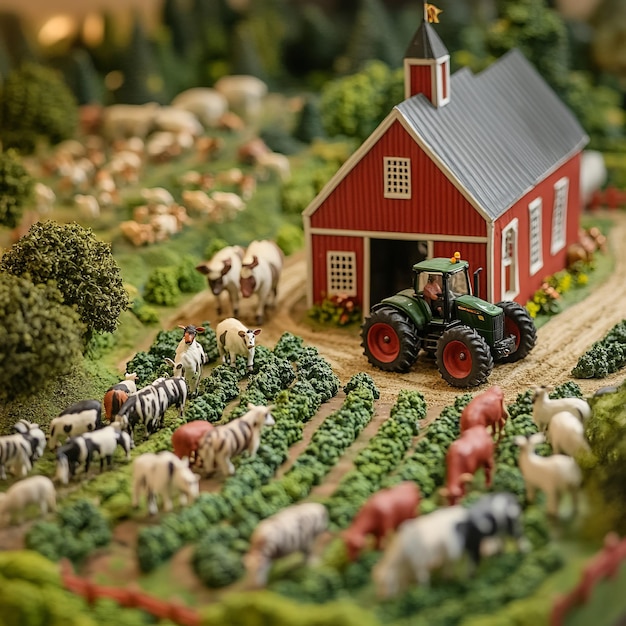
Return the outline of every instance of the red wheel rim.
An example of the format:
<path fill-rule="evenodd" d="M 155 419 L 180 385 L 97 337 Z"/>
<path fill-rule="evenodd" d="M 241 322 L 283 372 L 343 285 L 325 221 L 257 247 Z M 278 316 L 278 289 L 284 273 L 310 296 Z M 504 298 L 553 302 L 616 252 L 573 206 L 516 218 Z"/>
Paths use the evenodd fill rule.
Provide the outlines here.
<path fill-rule="evenodd" d="M 505 330 L 508 336 L 513 335 L 515 338 L 515 350 L 517 350 L 519 346 L 520 342 L 520 333 L 518 325 L 514 321 L 509 318 L 505 317 Z"/>
<path fill-rule="evenodd" d="M 460 341 L 452 341 L 444 347 L 443 356 L 443 363 L 446 370 L 451 376 L 457 379 L 461 379 L 465 378 L 471 373 L 472 367 L 472 356 L 466 345 Z"/>
<path fill-rule="evenodd" d="M 386 323 L 375 323 L 369 330 L 367 339 L 368 347 L 372 356 L 377 360 L 381 362 L 388 363 L 393 362 L 398 356 L 400 352 L 400 342 L 397 334 L 393 327 Z"/>

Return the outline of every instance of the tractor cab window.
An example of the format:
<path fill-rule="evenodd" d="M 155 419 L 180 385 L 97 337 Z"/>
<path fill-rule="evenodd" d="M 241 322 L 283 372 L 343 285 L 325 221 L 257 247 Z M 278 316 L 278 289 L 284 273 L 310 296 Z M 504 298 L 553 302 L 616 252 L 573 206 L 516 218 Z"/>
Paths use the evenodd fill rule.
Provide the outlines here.
<path fill-rule="evenodd" d="M 430 307 L 434 315 L 442 316 L 443 292 L 443 275 L 429 272 L 423 272 L 419 275 L 418 286 L 418 290 L 426 302 Z"/>
<path fill-rule="evenodd" d="M 463 271 L 458 271 L 451 274 L 447 277 L 448 283 L 448 291 L 451 297 L 455 298 L 462 295 L 467 295 L 471 293 L 467 275 L 467 273 Z"/>

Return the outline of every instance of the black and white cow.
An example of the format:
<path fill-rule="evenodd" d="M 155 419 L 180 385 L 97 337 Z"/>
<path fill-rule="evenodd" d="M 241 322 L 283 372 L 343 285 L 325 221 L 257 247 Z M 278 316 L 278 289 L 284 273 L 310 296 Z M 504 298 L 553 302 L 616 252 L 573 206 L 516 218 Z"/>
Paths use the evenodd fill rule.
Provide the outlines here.
<path fill-rule="evenodd" d="M 88 452 L 86 442 L 84 438 L 79 436 L 70 439 L 56 450 L 57 465 L 55 479 L 62 484 L 66 485 L 75 474 L 78 466 L 86 461 Z"/>
<path fill-rule="evenodd" d="M 38 424 L 29 422 L 26 420 L 22 419 L 13 425 L 13 430 L 17 433 L 21 434 L 30 446 L 30 453 L 29 458 L 33 464 L 42 456 L 45 450 L 46 442 L 46 438 L 45 434 Z"/>
<path fill-rule="evenodd" d="M 73 437 L 102 427 L 103 423 L 101 418 L 102 408 L 102 403 L 98 400 L 84 400 L 73 404 L 66 409 L 57 417 L 51 420 L 50 426 L 49 449 L 54 450 L 57 446 L 59 437 L 65 435 L 69 437 Z"/>
<path fill-rule="evenodd" d="M 32 468 L 31 457 L 32 449 L 30 443 L 19 433 L 10 435 L 0 436 L 0 478 L 6 480 L 6 470 L 9 469 L 15 475 L 21 477 L 25 477 Z"/>
<path fill-rule="evenodd" d="M 107 463 L 107 467 L 111 468 L 113 455 L 117 446 L 121 447 L 125 453 L 127 460 L 130 460 L 130 451 L 133 446 L 132 440 L 129 434 L 121 430 L 118 424 L 114 424 L 90 433 L 86 433 L 82 436 L 85 441 L 87 453 L 85 461 L 85 472 L 88 472 L 90 464 L 96 452 L 100 459 L 100 471 L 103 471 L 105 459 Z"/>
<path fill-rule="evenodd" d="M 181 417 L 183 413 L 188 391 L 186 381 L 182 378 L 159 378 L 130 396 L 120 408 L 115 420 L 121 423 L 123 427 L 128 429 L 131 435 L 134 436 L 134 430 L 138 423 L 145 427 L 146 437 L 158 430 L 162 425 L 164 414 L 170 406 L 178 406 Z"/>

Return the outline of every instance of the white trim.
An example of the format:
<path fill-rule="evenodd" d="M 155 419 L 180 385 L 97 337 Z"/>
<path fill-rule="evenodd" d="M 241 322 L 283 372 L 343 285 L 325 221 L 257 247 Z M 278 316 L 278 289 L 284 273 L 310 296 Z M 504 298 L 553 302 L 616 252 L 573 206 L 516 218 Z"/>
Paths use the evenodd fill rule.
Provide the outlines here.
<path fill-rule="evenodd" d="M 518 232 L 519 226 L 518 219 L 514 218 L 502 230 L 501 253 L 501 289 L 502 297 L 498 300 L 512 300 L 519 292 L 519 251 Z M 508 263 L 505 253 L 507 234 L 510 230 L 514 233 L 513 255 Z M 512 280 L 513 288 L 507 291 L 506 286 L 506 279 L 507 269 L 510 265 L 512 269 Z"/>
<path fill-rule="evenodd" d="M 529 264 L 529 272 L 531 276 L 535 275 L 543 266 L 542 216 L 542 198 L 536 198 L 528 204 L 529 218 L 529 248 L 528 252 Z"/>
<path fill-rule="evenodd" d="M 406 157 L 383 156 L 383 194 L 384 198 L 410 200 L 412 196 L 411 171 L 411 159 Z"/>
<path fill-rule="evenodd" d="M 358 276 L 357 257 L 356 252 L 352 251 L 338 250 L 326 250 L 326 292 L 328 296 L 340 294 L 344 294 L 348 296 L 356 296 L 358 292 Z M 346 265 L 343 269 L 333 269 L 338 263 Z M 335 282 L 341 283 L 341 286 L 333 285 L 333 277 Z M 343 278 L 338 275 L 343 275 Z"/>
<path fill-rule="evenodd" d="M 362 291 L 363 295 L 361 306 L 362 306 L 362 320 L 364 320 L 366 315 L 368 315 L 371 307 L 371 255 L 371 239 L 368 235 L 362 238 L 363 252 L 363 272 L 361 278 Z"/>
<path fill-rule="evenodd" d="M 403 63 L 404 75 L 404 98 L 407 99 L 415 95 L 411 91 L 411 67 L 416 66 L 429 67 L 431 76 L 431 96 L 429 99 L 434 106 L 438 108 L 447 104 L 450 100 L 450 93 L 451 89 L 450 80 L 450 54 L 433 59 L 425 59 L 405 58 Z M 445 63 L 447 64 L 446 71 L 447 97 L 444 98 L 443 93 L 441 75 L 441 66 Z"/>
<path fill-rule="evenodd" d="M 305 239 L 305 250 L 307 283 L 306 288 L 307 309 L 313 307 L 314 298 L 313 275 L 313 259 L 312 240 L 313 234 L 310 225 L 310 217 L 303 217 L 303 224 Z"/>
<path fill-rule="evenodd" d="M 435 101 L 434 103 L 436 107 L 442 107 L 450 101 L 450 55 L 447 55 L 438 59 L 437 60 L 436 66 L 433 78 L 434 84 L 433 94 L 435 94 Z M 444 99 L 443 90 L 443 82 L 441 74 L 441 69 L 445 62 L 446 64 L 446 73 L 447 95 Z"/>
<path fill-rule="evenodd" d="M 491 302 L 495 302 L 495 279 L 494 275 L 495 271 L 494 244 L 494 238 L 495 224 L 490 221 L 487 225 L 486 265 L 486 270 L 488 278 L 487 289 L 487 301 Z"/>
<path fill-rule="evenodd" d="M 566 234 L 567 228 L 567 213 L 569 201 L 569 177 L 563 177 L 554 184 L 554 198 L 552 218 L 551 243 L 550 251 L 553 256 L 565 247 L 567 238 Z M 556 222 L 560 216 L 560 225 Z"/>
<path fill-rule="evenodd" d="M 316 227 L 307 227 L 308 232 L 312 235 L 333 235 L 382 239 L 413 240 L 425 240 L 443 242 L 449 241 L 454 242 L 479 243 L 485 243 L 489 240 L 487 236 L 471 236 L 449 235 L 387 231 L 375 231 L 340 229 L 331 229 Z"/>

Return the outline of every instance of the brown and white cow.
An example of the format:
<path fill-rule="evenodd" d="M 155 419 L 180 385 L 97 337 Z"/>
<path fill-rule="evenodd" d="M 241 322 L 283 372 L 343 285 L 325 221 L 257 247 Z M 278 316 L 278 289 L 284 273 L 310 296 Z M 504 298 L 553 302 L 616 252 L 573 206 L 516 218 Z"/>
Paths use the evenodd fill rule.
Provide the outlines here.
<path fill-rule="evenodd" d="M 200 440 L 205 433 L 213 428 L 212 424 L 204 420 L 194 420 L 180 426 L 173 432 L 171 440 L 172 440 L 173 452 L 179 459 L 188 458 L 190 466 L 193 466 L 196 461 L 198 448 Z"/>
<path fill-rule="evenodd" d="M 463 432 L 461 436 L 450 445 L 446 457 L 447 472 L 446 477 L 446 486 L 440 490 L 441 495 L 447 498 L 450 505 L 454 505 L 465 495 L 466 483 L 472 480 L 473 476 L 478 469 L 482 467 L 485 473 L 485 485 L 490 488 L 494 461 L 494 443 L 490 433 L 480 424 L 470 428 Z"/>
<path fill-rule="evenodd" d="M 228 292 L 234 316 L 239 314 L 239 302 L 241 265 L 245 250 L 240 246 L 228 246 L 215 253 L 209 261 L 199 264 L 195 269 L 207 277 L 208 285 L 215 297 L 218 317 L 222 315 L 222 306 L 220 300 L 220 294 L 224 291 Z"/>
<path fill-rule="evenodd" d="M 509 415 L 504 403 L 504 395 L 501 388 L 496 385 L 473 398 L 462 411 L 460 419 L 460 427 L 461 433 L 472 427 L 481 425 L 485 427 L 491 427 L 491 431 L 492 435 L 498 434 L 498 440 L 502 437 L 506 421 Z"/>
<path fill-rule="evenodd" d="M 420 489 L 414 482 L 404 481 L 395 486 L 380 490 L 370 497 L 357 514 L 349 527 L 341 535 L 346 547 L 349 559 L 353 561 L 357 559 L 360 552 L 363 548 L 369 535 L 374 535 L 376 549 L 381 550 L 385 539 L 398 528 L 401 523 L 418 515 L 418 507 L 420 499 Z"/>

